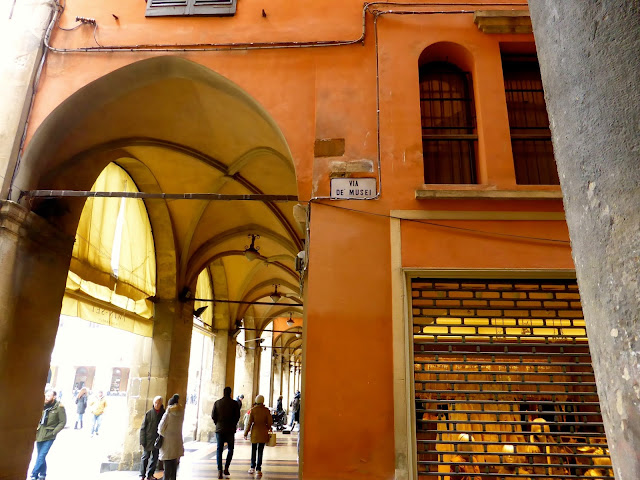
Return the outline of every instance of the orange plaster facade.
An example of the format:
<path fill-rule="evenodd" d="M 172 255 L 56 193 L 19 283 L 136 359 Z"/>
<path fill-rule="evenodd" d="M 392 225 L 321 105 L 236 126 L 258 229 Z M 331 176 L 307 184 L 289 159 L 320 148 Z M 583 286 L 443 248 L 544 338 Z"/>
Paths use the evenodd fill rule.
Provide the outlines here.
<path fill-rule="evenodd" d="M 528 212 L 562 214 L 561 199 L 416 199 L 416 190 L 438 190 L 560 192 L 557 186 L 524 187 L 516 186 L 500 57 L 500 43 L 534 44 L 531 34 L 485 34 L 473 22 L 473 10 L 526 8 L 526 1 L 487 6 L 472 1 L 398 6 L 394 10 L 464 10 L 471 13 L 394 15 L 381 13 L 377 18 L 377 55 L 373 15 L 367 12 L 365 42 L 342 46 L 218 51 L 75 53 L 49 52 L 31 116 L 28 138 L 32 137 L 43 120 L 69 96 L 91 82 L 119 68 L 153 56 L 168 55 L 179 56 L 202 65 L 226 77 L 258 101 L 281 128 L 295 163 L 300 203 L 329 195 L 331 161 L 369 160 L 375 171 L 357 176 L 381 177 L 380 199 L 357 201 L 315 200 L 311 202 L 308 275 L 305 282 L 303 395 L 301 475 L 305 479 L 393 479 L 403 468 L 397 454 L 393 411 L 412 409 L 412 400 L 396 405 L 394 390 L 392 315 L 393 296 L 391 271 L 396 267 L 416 270 L 573 269 L 566 226 L 562 219 L 528 220 Z M 238 42 L 268 42 L 357 39 L 362 31 L 362 2 L 331 0 L 319 4 L 307 2 L 240 0 L 235 17 L 145 18 L 145 2 L 68 0 L 59 24 L 70 28 L 76 16 L 96 18 L 99 27 L 96 33 L 100 45 L 182 44 Z M 462 186 L 424 185 L 418 78 L 418 63 L 423 52 L 432 59 L 448 59 L 471 73 L 476 106 L 478 141 L 478 185 Z M 57 49 L 95 46 L 91 26 L 68 32 L 55 29 L 51 42 Z M 390 215 L 400 212 L 452 212 L 451 217 L 425 218 L 431 225 L 408 220 L 400 221 L 400 253 L 395 258 Z M 315 139 L 344 138 L 345 152 L 342 158 L 314 158 Z M 482 220 L 482 212 L 514 212 L 523 215 L 516 220 Z M 478 219 L 456 219 L 458 212 L 476 212 Z M 387 7 L 381 2 L 370 9 L 384 11 Z M 284 319 L 279 319 L 274 328 L 285 329 Z M 379 133 L 376 111 L 379 94 Z"/>

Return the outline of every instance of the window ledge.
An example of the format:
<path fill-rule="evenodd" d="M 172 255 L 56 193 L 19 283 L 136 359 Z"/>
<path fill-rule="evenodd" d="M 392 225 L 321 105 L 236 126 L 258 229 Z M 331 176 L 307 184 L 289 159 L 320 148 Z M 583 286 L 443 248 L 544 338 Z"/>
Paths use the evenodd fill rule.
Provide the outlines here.
<path fill-rule="evenodd" d="M 415 190 L 415 198 L 419 200 L 428 199 L 510 199 L 519 200 L 552 199 L 562 199 L 562 193 L 559 187 L 547 187 L 544 189 L 524 189 L 510 190 L 484 189 L 480 186 L 458 186 L 443 188 L 440 186 L 431 186 Z"/>
<path fill-rule="evenodd" d="M 476 11 L 474 14 L 474 22 L 478 27 L 481 32 L 491 34 L 529 34 L 533 33 L 530 15 L 528 10 L 490 10 L 488 11 Z"/>

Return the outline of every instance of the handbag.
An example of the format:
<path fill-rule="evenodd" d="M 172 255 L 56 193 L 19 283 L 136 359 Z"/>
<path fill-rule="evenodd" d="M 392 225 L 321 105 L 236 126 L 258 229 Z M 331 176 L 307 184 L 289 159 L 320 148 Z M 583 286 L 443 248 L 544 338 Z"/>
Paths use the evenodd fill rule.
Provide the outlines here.
<path fill-rule="evenodd" d="M 158 436 L 155 441 L 154 446 L 155 449 L 160 449 L 162 446 L 164 438 L 162 435 L 158 435 Z"/>
<path fill-rule="evenodd" d="M 269 436 L 266 446 L 273 447 L 275 447 L 277 442 L 277 437 L 275 432 L 269 432 Z"/>

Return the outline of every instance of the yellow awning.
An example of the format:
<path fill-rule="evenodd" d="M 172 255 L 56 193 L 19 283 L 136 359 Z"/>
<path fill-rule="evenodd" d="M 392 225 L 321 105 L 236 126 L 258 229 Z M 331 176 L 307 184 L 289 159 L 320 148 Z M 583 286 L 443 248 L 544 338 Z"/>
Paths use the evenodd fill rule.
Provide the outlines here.
<path fill-rule="evenodd" d="M 144 336 L 151 337 L 153 330 L 153 304 L 147 299 L 135 301 L 111 291 L 106 287 L 80 279 L 74 272 L 69 272 L 62 307 L 61 314 L 76 317 L 99 324 L 110 326 Z"/>
<path fill-rule="evenodd" d="M 156 266 L 154 242 L 150 223 L 144 203 L 141 199 L 99 198 L 89 198 L 85 203 L 78 226 L 71 262 L 70 270 L 83 279 L 102 286 L 134 300 L 139 300 L 155 295 Z M 111 162 L 102 172 L 92 187 L 92 191 L 121 191 L 134 192 L 138 191 L 131 177 L 121 168 Z M 114 253 L 117 257 L 117 270 L 112 266 Z"/>
<path fill-rule="evenodd" d="M 198 277 L 196 285 L 196 298 L 211 299 L 213 298 L 212 284 L 208 268 L 204 268 L 201 272 Z M 194 310 L 205 306 L 209 307 L 200 315 L 201 320 L 207 325 L 212 326 L 213 320 L 213 302 L 204 302 L 194 301 Z"/>

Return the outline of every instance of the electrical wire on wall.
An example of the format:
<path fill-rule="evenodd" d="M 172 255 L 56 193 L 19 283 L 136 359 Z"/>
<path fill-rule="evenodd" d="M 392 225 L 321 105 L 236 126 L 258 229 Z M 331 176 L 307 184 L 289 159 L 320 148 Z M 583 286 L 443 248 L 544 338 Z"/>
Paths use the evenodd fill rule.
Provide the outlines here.
<path fill-rule="evenodd" d="M 422 224 L 434 227 L 453 230 L 469 234 L 476 235 L 499 236 L 499 237 L 512 238 L 516 240 L 548 242 L 565 246 L 570 246 L 570 240 L 557 239 L 513 234 L 499 232 L 495 232 L 443 224 L 421 219 L 411 219 L 398 216 L 365 211 L 346 207 L 342 207 L 335 204 L 331 204 L 318 202 L 309 202 L 309 204 L 313 203 L 317 205 L 321 205 L 332 208 L 359 214 L 366 215 L 388 219 L 397 219 L 406 222 Z M 448 221 L 461 221 L 457 219 L 452 219 Z"/>

